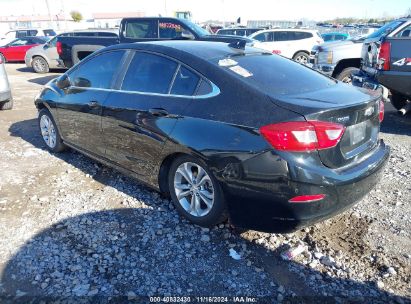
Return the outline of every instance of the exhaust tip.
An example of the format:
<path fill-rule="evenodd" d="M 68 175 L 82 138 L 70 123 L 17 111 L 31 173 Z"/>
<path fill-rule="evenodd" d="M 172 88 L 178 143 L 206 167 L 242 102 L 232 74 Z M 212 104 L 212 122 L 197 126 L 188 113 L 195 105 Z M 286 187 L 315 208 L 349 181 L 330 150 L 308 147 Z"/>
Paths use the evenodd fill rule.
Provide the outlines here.
<path fill-rule="evenodd" d="M 411 103 L 409 100 L 406 105 L 404 107 L 399 110 L 398 109 L 398 113 L 404 116 L 409 112 L 411 111 Z"/>

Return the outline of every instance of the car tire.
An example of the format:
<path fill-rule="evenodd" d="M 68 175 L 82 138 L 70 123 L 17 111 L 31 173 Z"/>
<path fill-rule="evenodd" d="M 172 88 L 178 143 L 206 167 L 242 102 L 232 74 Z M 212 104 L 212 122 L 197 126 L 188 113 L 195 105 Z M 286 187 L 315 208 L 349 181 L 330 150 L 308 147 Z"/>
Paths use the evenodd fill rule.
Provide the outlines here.
<path fill-rule="evenodd" d="M 336 79 L 343 82 L 347 84 L 352 84 L 352 73 L 360 71 L 359 70 L 359 69 L 354 67 L 350 67 L 342 70 L 336 77 Z"/>
<path fill-rule="evenodd" d="M 396 93 L 392 92 L 391 98 L 391 102 L 395 109 L 396 108 L 398 110 L 402 109 L 406 104 L 407 102 L 407 97 L 406 97 L 403 95 Z"/>
<path fill-rule="evenodd" d="M 1 62 L 5 63 L 6 61 L 6 60 L 5 56 L 1 53 L 0 54 L 0 62 Z"/>
<path fill-rule="evenodd" d="M 35 72 L 38 73 L 42 74 L 50 72 L 49 71 L 49 66 L 47 62 L 43 57 L 37 56 L 33 58 L 32 63 L 32 67 Z"/>
<path fill-rule="evenodd" d="M 13 107 L 13 100 L 11 99 L 5 102 L 0 103 L 0 110 L 11 110 Z"/>
<path fill-rule="evenodd" d="M 227 216 L 225 200 L 221 187 L 218 182 L 204 162 L 191 156 L 186 155 L 178 158 L 171 165 L 168 176 L 168 184 L 171 197 L 174 204 L 178 212 L 184 217 L 193 223 L 205 227 L 212 227 L 226 220 Z M 195 179 L 200 174 L 200 181 Z"/>
<path fill-rule="evenodd" d="M 49 151 L 56 153 L 60 152 L 66 149 L 66 147 L 63 142 L 60 135 L 56 125 L 55 121 L 52 116 L 48 109 L 43 109 L 39 112 L 38 119 L 38 123 L 40 134 Z"/>
<path fill-rule="evenodd" d="M 297 53 L 293 56 L 293 60 L 297 62 L 302 64 L 306 64 L 309 63 L 309 54 L 305 52 L 302 51 Z"/>

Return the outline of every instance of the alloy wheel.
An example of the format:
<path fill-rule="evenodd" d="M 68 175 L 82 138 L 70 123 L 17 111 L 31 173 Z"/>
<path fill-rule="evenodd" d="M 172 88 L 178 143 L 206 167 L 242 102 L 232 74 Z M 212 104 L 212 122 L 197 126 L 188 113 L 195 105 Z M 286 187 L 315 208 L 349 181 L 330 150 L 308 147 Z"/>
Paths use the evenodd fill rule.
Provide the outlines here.
<path fill-rule="evenodd" d="M 213 208 L 215 195 L 213 184 L 211 178 L 201 166 L 195 163 L 189 162 L 183 162 L 177 169 L 174 176 L 174 188 L 176 195 L 178 201 L 185 211 L 191 215 L 197 217 L 202 217 L 207 215 L 211 210 Z"/>
<path fill-rule="evenodd" d="M 308 62 L 308 57 L 304 55 L 300 55 L 296 57 L 295 60 L 297 62 L 303 64 L 307 64 Z"/>
<path fill-rule="evenodd" d="M 33 67 L 35 70 L 36 71 L 42 73 L 46 71 L 47 69 L 47 62 L 46 64 L 45 60 L 39 58 L 35 58 L 33 62 Z"/>
<path fill-rule="evenodd" d="M 49 148 L 53 149 L 56 145 L 57 141 L 57 137 L 56 130 L 52 121 L 47 115 L 42 115 L 40 119 L 40 126 L 41 132 L 43 139 Z"/>

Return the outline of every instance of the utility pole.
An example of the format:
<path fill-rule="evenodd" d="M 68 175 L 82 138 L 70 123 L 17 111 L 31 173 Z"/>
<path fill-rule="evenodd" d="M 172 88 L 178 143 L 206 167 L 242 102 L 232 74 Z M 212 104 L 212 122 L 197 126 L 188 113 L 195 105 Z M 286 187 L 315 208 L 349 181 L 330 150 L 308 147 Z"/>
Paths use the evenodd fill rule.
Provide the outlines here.
<path fill-rule="evenodd" d="M 53 21 L 52 16 L 51 14 L 48 0 L 45 0 L 48 12 L 48 15 L 50 20 L 50 24 L 52 27 L 53 23 L 52 25 Z"/>
<path fill-rule="evenodd" d="M 167 2 L 167 0 L 164 0 L 164 4 L 165 16 L 168 17 Z"/>

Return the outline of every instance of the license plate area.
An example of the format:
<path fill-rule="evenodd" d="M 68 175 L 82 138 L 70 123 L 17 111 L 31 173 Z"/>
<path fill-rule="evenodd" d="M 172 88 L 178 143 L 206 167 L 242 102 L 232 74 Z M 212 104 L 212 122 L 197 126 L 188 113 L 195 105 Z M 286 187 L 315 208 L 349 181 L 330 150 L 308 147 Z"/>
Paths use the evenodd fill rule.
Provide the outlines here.
<path fill-rule="evenodd" d="M 366 135 L 367 125 L 367 121 L 365 121 L 349 127 L 348 126 L 347 130 L 350 134 L 350 145 L 353 146 L 357 145 L 359 143 L 365 139 Z"/>

